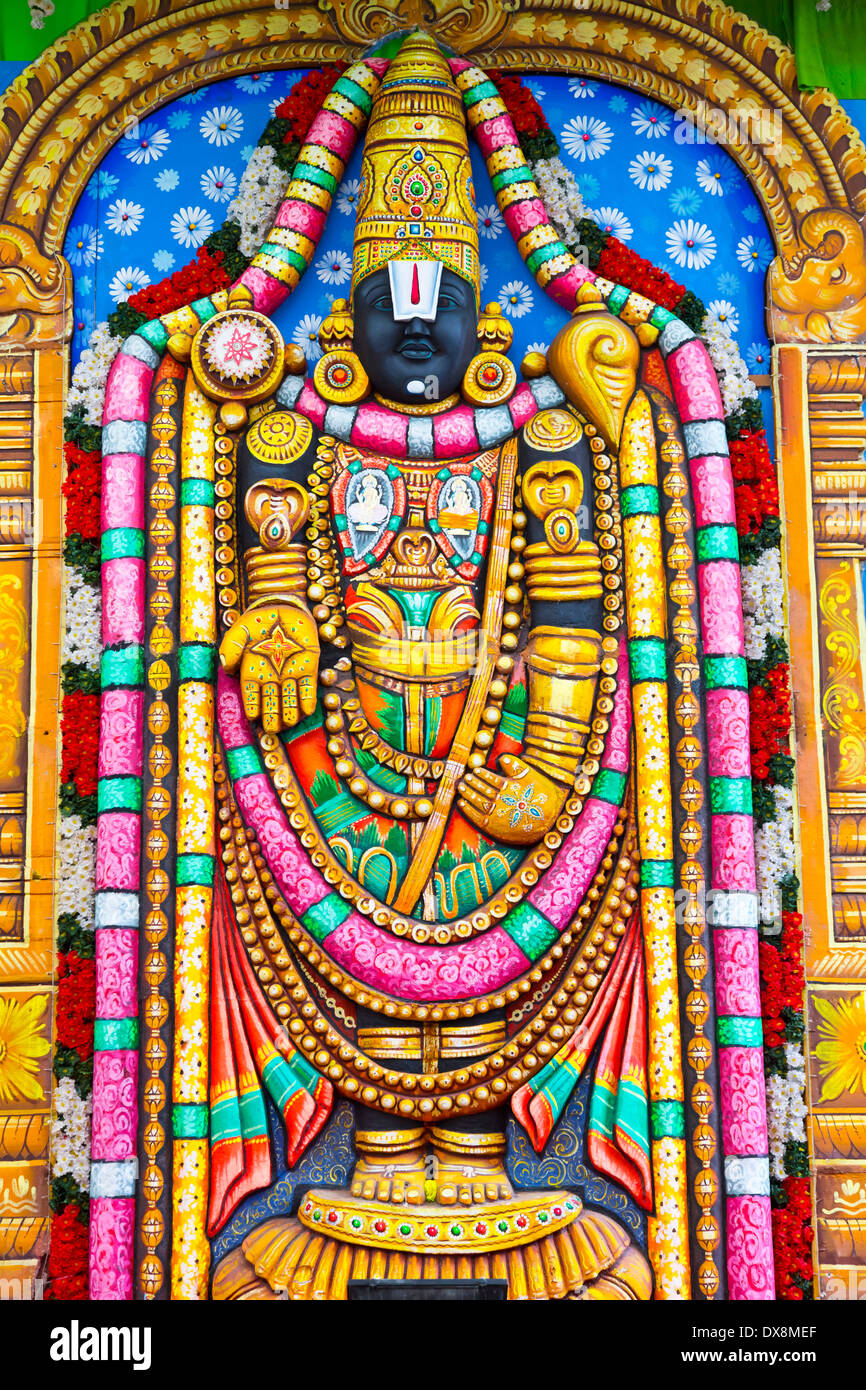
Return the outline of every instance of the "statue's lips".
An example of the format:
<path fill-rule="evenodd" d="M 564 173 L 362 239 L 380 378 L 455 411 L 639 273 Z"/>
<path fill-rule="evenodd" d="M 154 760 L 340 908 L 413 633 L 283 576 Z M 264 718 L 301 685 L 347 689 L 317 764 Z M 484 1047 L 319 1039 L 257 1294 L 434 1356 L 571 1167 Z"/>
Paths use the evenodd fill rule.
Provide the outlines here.
<path fill-rule="evenodd" d="M 435 348 L 425 339 L 405 341 L 397 350 L 399 355 L 412 360 L 427 360 L 435 354 Z"/>

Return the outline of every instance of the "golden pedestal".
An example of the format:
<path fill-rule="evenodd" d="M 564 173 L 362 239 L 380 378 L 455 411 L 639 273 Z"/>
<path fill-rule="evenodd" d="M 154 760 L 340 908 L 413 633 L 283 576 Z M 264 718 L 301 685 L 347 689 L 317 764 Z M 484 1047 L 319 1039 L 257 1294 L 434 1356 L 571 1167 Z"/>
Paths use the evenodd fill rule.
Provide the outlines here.
<path fill-rule="evenodd" d="M 653 1292 L 650 1265 L 620 1225 L 605 1213 L 585 1210 L 577 1197 L 564 1191 L 529 1191 L 502 1202 L 450 1207 L 429 1203 L 413 1207 L 365 1201 L 343 1190 L 313 1190 L 307 1195 L 296 1218 L 276 1218 L 263 1224 L 218 1264 L 214 1274 L 212 1296 L 216 1300 L 346 1300 L 349 1280 L 508 1280 L 508 1300 L 648 1300 Z"/>

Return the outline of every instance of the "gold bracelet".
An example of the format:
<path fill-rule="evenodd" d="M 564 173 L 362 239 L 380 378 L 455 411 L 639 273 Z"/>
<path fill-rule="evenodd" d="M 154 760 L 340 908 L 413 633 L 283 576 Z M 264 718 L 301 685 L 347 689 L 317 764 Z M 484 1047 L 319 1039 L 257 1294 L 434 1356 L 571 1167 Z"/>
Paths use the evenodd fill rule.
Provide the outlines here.
<path fill-rule="evenodd" d="M 291 595 L 306 599 L 306 560 L 305 547 L 301 544 L 290 544 L 280 551 L 273 551 L 260 547 L 252 547 L 245 552 L 244 560 L 247 583 L 248 606 L 266 601 L 279 600 Z"/>

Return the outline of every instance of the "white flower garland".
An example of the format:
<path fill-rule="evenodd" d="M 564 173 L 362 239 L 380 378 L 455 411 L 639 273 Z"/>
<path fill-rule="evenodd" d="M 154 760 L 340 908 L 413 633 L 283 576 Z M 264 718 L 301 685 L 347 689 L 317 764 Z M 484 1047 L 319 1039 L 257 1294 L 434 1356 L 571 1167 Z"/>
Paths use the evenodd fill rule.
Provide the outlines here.
<path fill-rule="evenodd" d="M 87 425 L 102 426 L 102 410 L 108 376 L 112 365 L 122 345 L 122 339 L 112 336 L 107 321 L 103 321 L 92 331 L 88 347 L 83 350 L 74 370 L 67 400 L 67 413 L 71 414 L 79 405 L 83 407 L 83 420 Z"/>
<path fill-rule="evenodd" d="M 72 1078 L 67 1076 L 56 1081 L 54 1089 L 54 1111 L 51 1124 L 51 1142 L 52 1172 L 54 1177 L 71 1176 L 83 1191 L 88 1191 L 90 1167 L 90 1131 L 92 1107 L 92 1096 L 85 1099 L 80 1095 Z"/>
<path fill-rule="evenodd" d="M 530 167 L 547 215 L 567 246 L 573 250 L 580 244 L 581 239 L 577 223 L 586 215 L 577 180 L 572 172 L 557 157 L 535 161 Z"/>
<path fill-rule="evenodd" d="M 239 250 L 247 257 L 254 256 L 271 227 L 273 219 L 289 185 L 291 174 L 277 166 L 274 150 L 269 146 L 257 146 L 242 176 L 237 195 L 227 208 L 226 219 L 240 225 Z"/>

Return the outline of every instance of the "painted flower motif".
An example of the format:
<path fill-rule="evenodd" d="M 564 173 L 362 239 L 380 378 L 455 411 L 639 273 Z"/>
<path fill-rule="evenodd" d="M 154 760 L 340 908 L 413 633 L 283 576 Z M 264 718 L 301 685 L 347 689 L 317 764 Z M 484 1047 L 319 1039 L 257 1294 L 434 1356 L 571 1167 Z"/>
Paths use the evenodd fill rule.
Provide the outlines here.
<path fill-rule="evenodd" d="M 192 119 L 190 111 L 184 110 L 177 110 L 169 113 L 167 117 L 167 123 L 172 130 L 182 130 L 188 127 Z"/>
<path fill-rule="evenodd" d="M 583 77 L 580 78 L 570 78 L 568 81 L 568 87 L 571 94 L 575 99 L 593 98 L 596 94 L 596 84 Z"/>
<path fill-rule="evenodd" d="M 742 210 L 742 216 L 749 222 L 757 225 L 761 220 L 761 213 L 760 208 L 753 203 L 748 203 Z"/>
<path fill-rule="evenodd" d="M 532 804 L 536 797 L 536 790 L 533 783 L 529 783 L 520 789 L 514 797 L 502 796 L 503 803 L 514 808 L 511 812 L 510 819 L 510 826 L 515 826 L 526 816 L 535 819 L 543 819 L 543 813 L 540 808 Z"/>
<path fill-rule="evenodd" d="M 143 205 L 122 198 L 117 200 L 109 206 L 106 216 L 106 224 L 109 230 L 119 235 L 130 236 L 139 229 L 144 213 Z"/>
<path fill-rule="evenodd" d="M 145 122 L 131 127 L 128 131 L 124 132 L 123 139 L 126 144 L 126 158 L 136 165 L 147 164 L 158 160 L 163 156 L 172 139 L 167 132 L 159 128 L 155 123 Z"/>
<path fill-rule="evenodd" d="M 712 196 L 720 197 L 730 191 L 735 181 L 733 172 L 728 161 L 724 157 L 717 156 L 701 159 L 696 166 L 696 178 L 699 185 L 704 192 Z"/>
<path fill-rule="evenodd" d="M 501 233 L 504 227 L 504 221 L 498 207 L 494 204 L 479 206 L 477 211 L 479 235 L 483 238 L 492 240 L 497 238 Z"/>
<path fill-rule="evenodd" d="M 66 241 L 65 252 L 67 258 L 73 267 L 81 265 L 89 266 L 94 264 L 104 252 L 104 240 L 100 231 L 96 228 L 87 224 L 83 224 L 78 227 L 72 229 Z"/>
<path fill-rule="evenodd" d="M 729 297 L 738 293 L 740 289 L 740 280 L 738 276 L 730 272 L 722 272 L 717 278 L 717 287 L 720 294 Z"/>
<path fill-rule="evenodd" d="M 249 94 L 256 94 L 266 91 L 271 86 L 274 79 L 272 73 L 254 73 L 236 79 L 235 84 L 239 90 Z"/>
<path fill-rule="evenodd" d="M 649 139 L 661 138 L 667 135 L 670 129 L 670 123 L 668 114 L 665 108 L 650 101 L 641 103 L 632 113 L 631 123 L 637 134 Z"/>
<path fill-rule="evenodd" d="M 206 197 L 218 203 L 227 202 L 234 196 L 237 186 L 237 177 L 231 169 L 225 166 L 211 166 L 202 176 L 200 182 L 201 189 Z"/>
<path fill-rule="evenodd" d="M 537 101 L 541 102 L 547 96 L 546 88 L 536 79 L 524 79 L 523 84 L 533 95 Z"/>
<path fill-rule="evenodd" d="M 291 340 L 303 349 L 308 362 L 316 362 L 322 354 L 322 350 L 319 344 L 318 335 L 322 322 L 322 316 L 311 314 L 305 314 L 296 326 Z"/>
<path fill-rule="evenodd" d="M 629 177 L 641 190 L 656 191 L 666 188 L 671 180 L 673 172 L 673 163 L 667 156 L 644 151 L 630 162 L 629 169 Z"/>
<path fill-rule="evenodd" d="M 833 1101 L 843 1095 L 866 1090 L 866 990 L 855 995 L 841 998 L 834 1002 L 817 994 L 812 997 L 818 1015 L 817 1028 L 820 1040 L 814 1049 L 822 1079 L 821 1102 Z"/>
<path fill-rule="evenodd" d="M 737 260 L 745 270 L 756 273 L 765 271 L 773 257 L 773 248 L 768 240 L 751 234 L 739 240 L 736 249 Z"/>
<path fill-rule="evenodd" d="M 707 307 L 708 312 L 729 335 L 735 334 L 739 328 L 739 310 L 728 300 L 721 299 L 711 301 Z"/>
<path fill-rule="evenodd" d="M 608 103 L 609 109 L 615 113 L 620 114 L 627 110 L 628 106 L 627 99 L 620 93 L 615 93 L 610 99 Z"/>
<path fill-rule="evenodd" d="M 766 374 L 770 371 L 771 355 L 769 345 L 764 342 L 753 342 L 745 352 L 745 359 L 751 373 L 758 375 Z"/>
<path fill-rule="evenodd" d="M 9 996 L 0 998 L 0 1101 L 7 1103 L 14 1101 L 40 1101 L 43 1097 L 43 1090 L 38 1081 L 39 1059 L 50 1051 L 50 1043 L 42 1031 L 47 1002 L 47 995 L 36 995 L 24 1000 Z"/>
<path fill-rule="evenodd" d="M 712 261 L 716 254 L 716 239 L 708 226 L 690 219 L 676 221 L 668 230 L 666 236 L 667 253 L 677 265 L 692 270 L 702 269 Z"/>
<path fill-rule="evenodd" d="M 112 197 L 119 185 L 119 177 L 100 168 L 89 182 L 85 191 L 85 195 L 97 201 L 103 200 Z"/>
<path fill-rule="evenodd" d="M 155 269 L 160 272 L 164 273 L 170 271 L 175 264 L 176 259 L 173 253 L 166 250 L 159 250 L 154 255 L 152 259 Z"/>
<path fill-rule="evenodd" d="M 155 176 L 154 183 L 159 190 L 165 192 L 170 192 L 177 188 L 180 181 L 178 170 L 167 168 L 162 170 Z"/>
<path fill-rule="evenodd" d="M 220 147 L 233 143 L 239 138 L 243 130 L 243 117 L 237 108 L 229 106 L 217 106 L 204 113 L 200 120 L 199 127 L 201 135 L 211 144 Z"/>
<path fill-rule="evenodd" d="M 348 215 L 354 215 L 357 211 L 358 202 L 361 190 L 361 180 L 356 178 L 344 180 L 337 191 L 337 210 L 341 213 Z"/>
<path fill-rule="evenodd" d="M 548 353 L 549 344 L 541 341 L 535 341 L 528 344 L 525 350 L 526 354 L 533 353 L 538 353 L 544 355 Z"/>
<path fill-rule="evenodd" d="M 197 88 L 185 94 L 180 100 L 182 104 L 190 106 L 198 104 L 206 96 L 205 89 L 201 88 Z"/>
<path fill-rule="evenodd" d="M 594 210 L 588 210 L 587 215 L 597 222 L 602 229 L 619 240 L 625 242 L 629 241 L 633 235 L 633 228 L 631 223 L 622 211 L 614 207 L 604 206 Z"/>
<path fill-rule="evenodd" d="M 120 268 L 110 282 L 108 288 L 109 294 L 115 303 L 121 303 L 128 299 L 130 295 L 143 288 L 151 283 L 149 275 L 142 268 L 129 266 Z"/>
<path fill-rule="evenodd" d="M 319 280 L 328 285 L 342 285 L 348 280 L 351 273 L 351 258 L 348 252 L 337 250 L 323 256 L 316 262 L 316 273 Z"/>
<path fill-rule="evenodd" d="M 568 154 L 582 162 L 603 157 L 608 151 L 613 139 L 613 132 L 607 124 L 597 117 L 581 116 L 570 119 L 563 128 L 561 135 L 561 142 Z"/>
<path fill-rule="evenodd" d="M 521 318 L 531 311 L 533 304 L 533 295 L 528 285 L 522 281 L 510 281 L 503 285 L 497 297 L 504 314 L 512 318 Z"/>
<path fill-rule="evenodd" d="M 213 231 L 213 218 L 207 210 L 197 206 L 181 208 L 171 219 L 170 229 L 175 240 L 185 247 L 199 247 Z"/>
<path fill-rule="evenodd" d="M 697 191 L 691 188 L 682 187 L 670 193 L 669 204 L 672 212 L 679 217 L 695 213 L 700 208 L 701 198 Z"/>
<path fill-rule="evenodd" d="M 580 192 L 585 200 L 592 202 L 598 195 L 600 191 L 600 182 L 595 176 L 589 173 L 581 173 L 580 180 Z"/>

